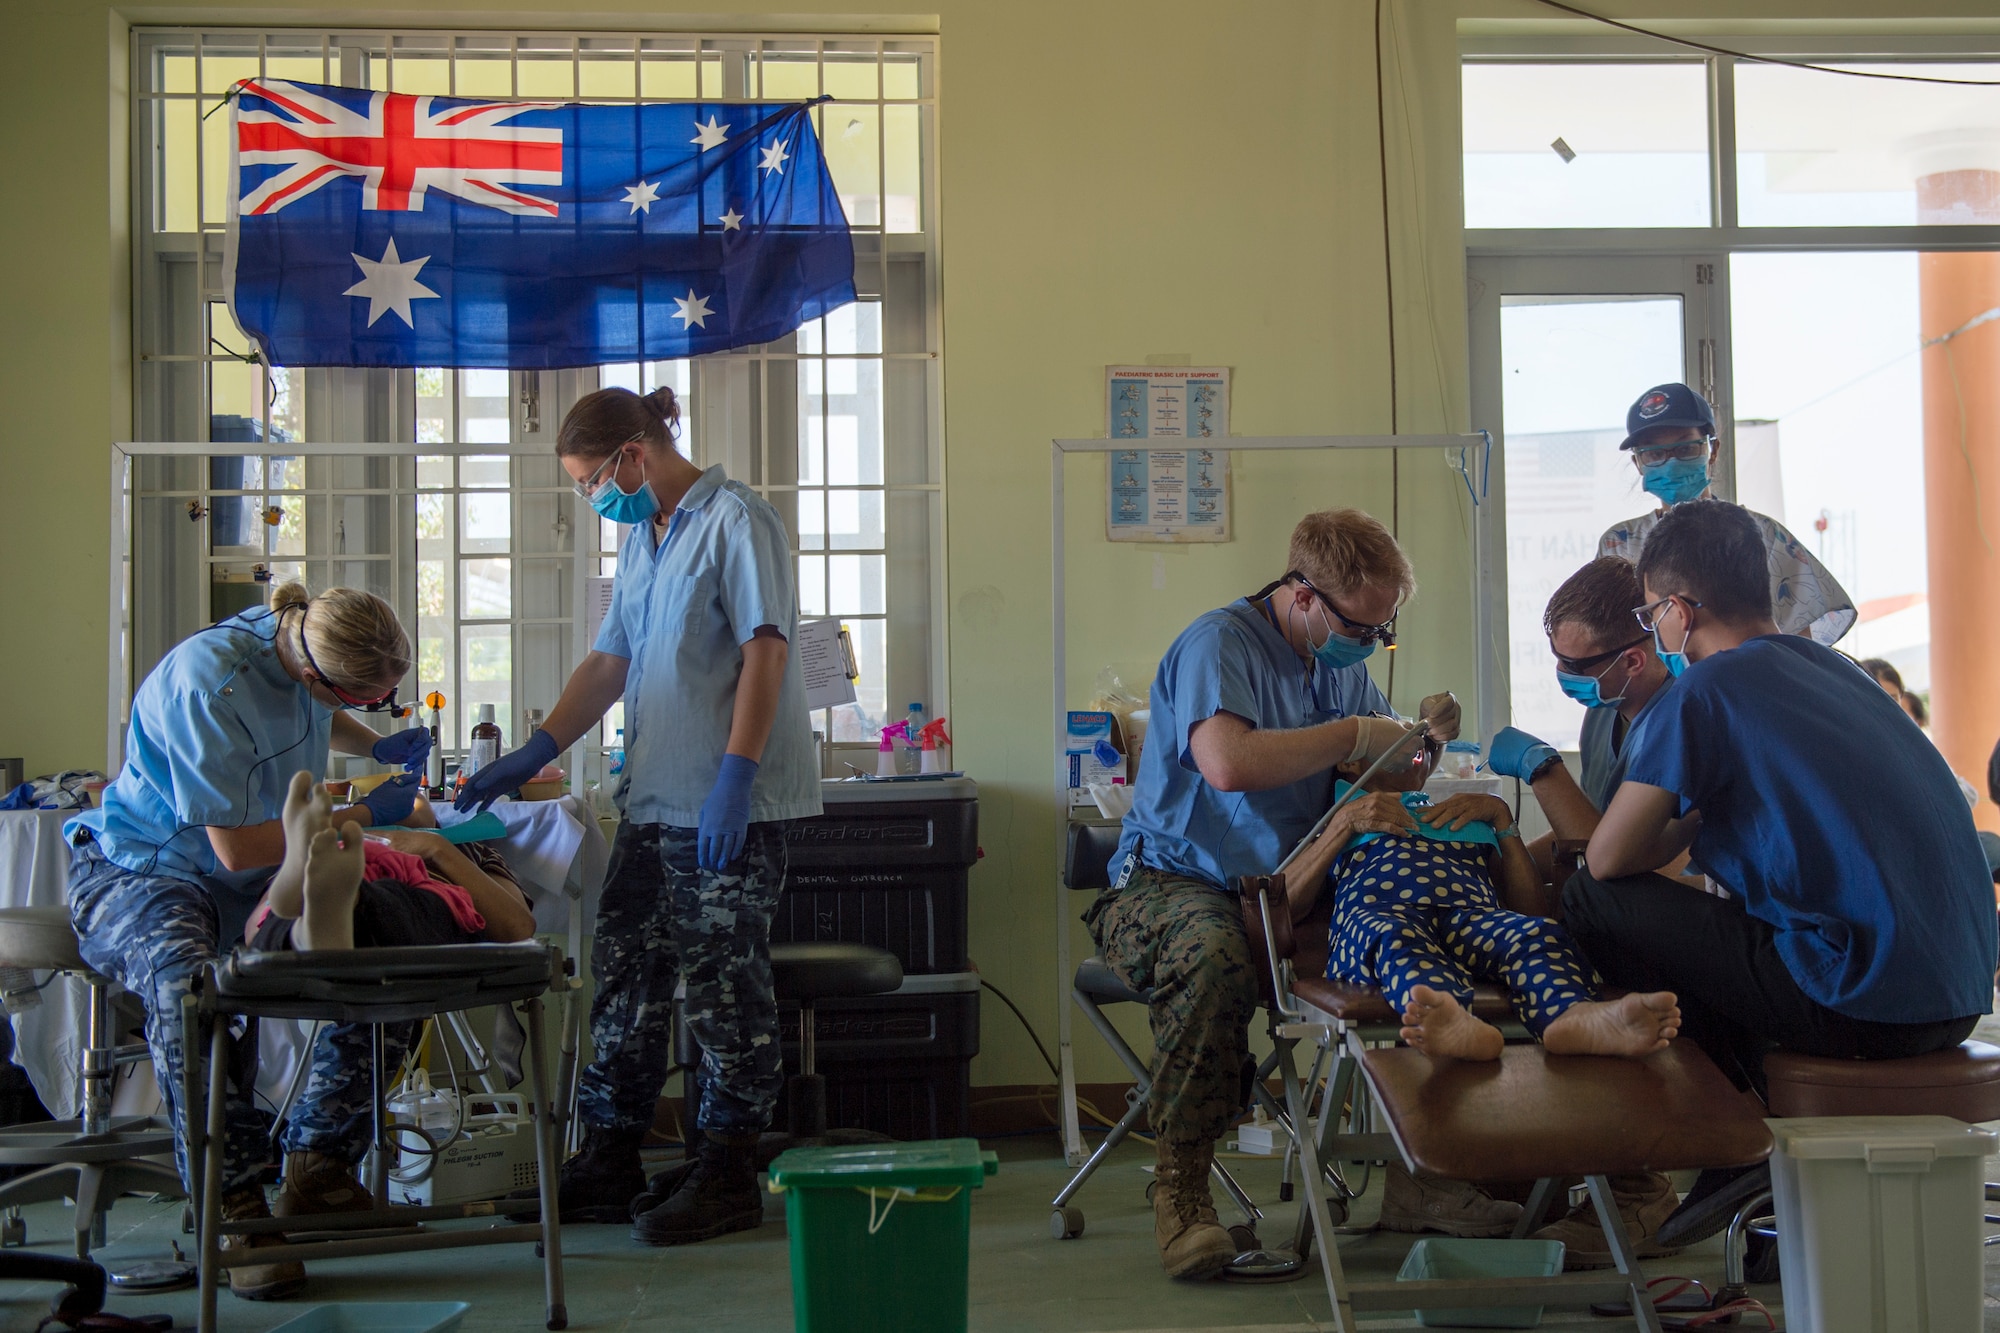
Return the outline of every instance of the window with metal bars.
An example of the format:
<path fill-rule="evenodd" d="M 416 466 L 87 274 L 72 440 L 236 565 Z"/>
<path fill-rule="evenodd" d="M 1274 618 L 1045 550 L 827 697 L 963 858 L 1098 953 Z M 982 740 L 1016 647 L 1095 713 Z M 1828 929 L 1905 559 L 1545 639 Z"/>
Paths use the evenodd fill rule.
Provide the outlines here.
<path fill-rule="evenodd" d="M 527 708 L 548 708 L 584 650 L 585 577 L 614 573 L 620 532 L 576 504 L 552 455 L 557 426 L 571 402 L 600 385 L 673 383 L 685 406 L 682 447 L 699 466 L 720 465 L 777 507 L 792 534 L 803 615 L 839 617 L 851 628 L 861 669 L 859 701 L 815 719 L 829 738 L 860 741 L 915 700 L 943 712 L 941 385 L 935 153 L 936 51 L 933 39 L 573 33 L 148 29 L 133 35 L 135 440 L 128 472 L 130 584 L 125 660 L 129 687 L 186 633 L 259 599 L 273 579 L 367 586 L 391 599 L 415 631 L 420 662 L 403 695 L 446 694 L 445 745 L 459 751 L 481 703 L 494 703 L 511 745 Z M 263 367 L 230 317 L 221 284 L 229 199 L 228 91 L 253 76 L 406 92 L 595 100 L 728 101 L 833 98 L 812 112 L 855 237 L 859 301 L 774 343 L 694 360 L 564 371 L 296 369 Z M 620 721 L 614 709 L 588 761 L 599 769 Z"/>

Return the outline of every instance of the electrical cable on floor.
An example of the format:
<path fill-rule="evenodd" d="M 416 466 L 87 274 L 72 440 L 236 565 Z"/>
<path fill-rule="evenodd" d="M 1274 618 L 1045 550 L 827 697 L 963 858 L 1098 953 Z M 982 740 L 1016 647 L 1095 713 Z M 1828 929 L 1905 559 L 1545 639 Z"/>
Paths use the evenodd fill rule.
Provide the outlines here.
<path fill-rule="evenodd" d="M 1060 1081 L 1060 1071 L 1041 1039 L 1018 1006 L 1002 991 L 982 976 L 980 983 L 982 988 L 992 991 L 1015 1015 L 1031 1039 L 1052 1074 Z"/>
<path fill-rule="evenodd" d="M 1695 50 L 1745 61 L 1844 76 L 1894 81 L 1962 86 L 2000 87 L 2000 80 L 1955 79 L 1936 76 L 1910 75 L 1833 67 L 1780 57 L 1755 54 L 1680 37 L 1641 27 L 1554 0 L 1535 0 L 1547 7 L 1630 33 Z"/>

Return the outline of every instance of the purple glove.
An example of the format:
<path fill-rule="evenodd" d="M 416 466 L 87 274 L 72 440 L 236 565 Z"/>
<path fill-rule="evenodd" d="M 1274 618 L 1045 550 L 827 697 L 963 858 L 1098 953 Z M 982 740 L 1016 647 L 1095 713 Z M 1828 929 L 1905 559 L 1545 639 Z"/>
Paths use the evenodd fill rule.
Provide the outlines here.
<path fill-rule="evenodd" d="M 428 728 L 419 726 L 409 728 L 385 737 L 375 743 L 371 751 L 372 757 L 381 763 L 401 763 L 407 772 L 420 771 L 431 749 L 431 737 Z"/>
<path fill-rule="evenodd" d="M 727 752 L 723 757 L 716 783 L 700 811 L 698 829 L 698 863 L 703 870 L 719 871 L 735 860 L 742 851 L 748 828 L 751 787 L 760 764 L 743 756 Z"/>
<path fill-rule="evenodd" d="M 501 796 L 516 791 L 559 754 L 558 745 L 544 729 L 537 729 L 524 745 L 486 765 L 466 780 L 454 802 L 454 808 L 461 812 L 483 811 Z"/>
<path fill-rule="evenodd" d="M 380 826 L 400 823 L 412 813 L 421 782 L 420 775 L 405 772 L 380 784 L 355 804 L 370 811 L 370 826 Z"/>

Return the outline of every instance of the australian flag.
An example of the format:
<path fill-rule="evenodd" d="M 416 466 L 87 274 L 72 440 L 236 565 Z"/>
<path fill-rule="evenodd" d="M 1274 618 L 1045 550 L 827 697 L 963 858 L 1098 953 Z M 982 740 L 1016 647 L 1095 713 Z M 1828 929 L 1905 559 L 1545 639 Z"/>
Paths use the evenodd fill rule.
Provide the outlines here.
<path fill-rule="evenodd" d="M 262 80 L 242 83 L 232 105 L 234 160 L 226 282 L 234 318 L 272 365 L 550 368 L 685 357 L 771 341 L 854 299 L 852 238 L 805 104 L 590 104 L 485 101 Z"/>

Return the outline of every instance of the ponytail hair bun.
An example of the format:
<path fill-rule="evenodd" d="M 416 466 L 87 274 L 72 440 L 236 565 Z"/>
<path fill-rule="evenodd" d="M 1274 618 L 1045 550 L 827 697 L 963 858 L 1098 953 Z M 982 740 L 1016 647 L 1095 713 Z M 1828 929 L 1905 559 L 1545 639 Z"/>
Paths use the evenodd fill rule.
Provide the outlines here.
<path fill-rule="evenodd" d="M 579 399 L 567 413 L 559 430 L 556 451 L 558 457 L 575 457 L 596 462 L 609 457 L 626 443 L 640 438 L 650 445 L 671 446 L 678 435 L 680 405 L 671 387 L 662 385 L 643 397 L 623 387 L 602 388 Z"/>
<path fill-rule="evenodd" d="M 311 595 L 303 583 L 293 580 L 276 586 L 271 592 L 269 605 L 272 612 L 281 613 L 296 608 L 306 608 L 311 600 Z"/>

